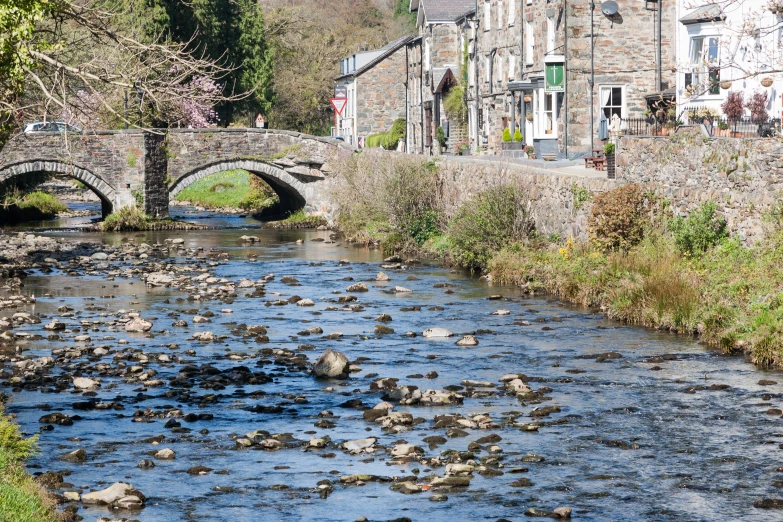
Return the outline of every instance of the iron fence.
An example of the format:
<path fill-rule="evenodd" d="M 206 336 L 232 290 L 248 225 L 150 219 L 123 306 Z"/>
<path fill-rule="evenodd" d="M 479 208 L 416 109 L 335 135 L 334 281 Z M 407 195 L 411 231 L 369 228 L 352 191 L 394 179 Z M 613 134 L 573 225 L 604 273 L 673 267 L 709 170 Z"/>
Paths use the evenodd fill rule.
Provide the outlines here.
<path fill-rule="evenodd" d="M 748 117 L 744 117 L 737 120 L 731 120 L 724 118 L 704 118 L 700 121 L 692 121 L 688 124 L 703 124 L 708 133 L 712 137 L 743 138 L 769 138 L 782 135 L 780 119 L 756 119 Z M 626 118 L 621 121 L 621 134 L 637 136 L 667 136 L 674 133 L 677 127 L 684 124 L 682 120 L 672 118 L 661 120 L 654 118 Z"/>

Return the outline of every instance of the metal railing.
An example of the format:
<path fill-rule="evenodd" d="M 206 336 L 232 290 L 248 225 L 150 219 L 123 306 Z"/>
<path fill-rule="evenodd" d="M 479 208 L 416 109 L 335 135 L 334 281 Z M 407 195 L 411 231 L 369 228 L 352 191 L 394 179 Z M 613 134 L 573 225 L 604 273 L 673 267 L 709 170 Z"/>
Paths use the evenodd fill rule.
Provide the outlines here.
<path fill-rule="evenodd" d="M 703 124 L 708 133 L 711 137 L 742 138 L 769 138 L 781 135 L 781 119 L 756 119 L 749 117 L 744 117 L 737 120 L 731 120 L 723 118 L 704 118 L 699 121 L 691 121 L 687 124 L 694 125 Z M 620 131 L 622 135 L 641 136 L 667 136 L 674 133 L 678 126 L 684 125 L 682 120 L 672 118 L 663 120 L 655 118 L 626 118 L 621 121 Z"/>

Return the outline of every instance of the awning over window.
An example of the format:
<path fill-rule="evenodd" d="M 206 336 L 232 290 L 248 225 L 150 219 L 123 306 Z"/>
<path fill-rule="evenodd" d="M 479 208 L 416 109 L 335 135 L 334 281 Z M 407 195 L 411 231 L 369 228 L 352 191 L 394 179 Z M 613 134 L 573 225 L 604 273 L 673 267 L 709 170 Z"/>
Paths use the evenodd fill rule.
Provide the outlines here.
<path fill-rule="evenodd" d="M 717 21 L 721 21 L 725 19 L 725 15 L 721 7 L 716 4 L 710 4 L 698 8 L 692 11 L 680 19 L 680 23 L 687 25 Z"/>

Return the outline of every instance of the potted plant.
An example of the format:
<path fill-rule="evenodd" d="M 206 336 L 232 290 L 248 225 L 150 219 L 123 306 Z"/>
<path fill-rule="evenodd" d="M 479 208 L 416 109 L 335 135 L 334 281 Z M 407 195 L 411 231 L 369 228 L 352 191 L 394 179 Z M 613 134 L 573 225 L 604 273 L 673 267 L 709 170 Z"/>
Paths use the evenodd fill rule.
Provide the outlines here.
<path fill-rule="evenodd" d="M 470 155 L 470 151 L 469 144 L 467 141 L 462 141 L 457 144 L 455 148 L 455 152 L 459 155 L 463 156 L 467 156 Z"/>
<path fill-rule="evenodd" d="M 736 124 L 743 116 L 745 107 L 745 103 L 742 94 L 738 92 L 730 92 L 722 105 L 721 103 L 721 109 L 726 116 L 729 122 L 734 123 L 734 131 L 730 133 L 730 137 L 740 137 L 741 133 L 736 132 Z"/>
<path fill-rule="evenodd" d="M 727 122 L 722 120 L 718 122 L 717 130 L 715 131 L 715 135 L 719 137 L 729 137 L 729 126 Z"/>
<path fill-rule="evenodd" d="M 606 158 L 607 176 L 610 179 L 615 179 L 615 144 L 611 142 L 607 142 L 604 147 L 604 153 Z"/>
<path fill-rule="evenodd" d="M 513 138 L 513 143 L 510 144 L 510 148 L 513 150 L 524 150 L 524 144 L 522 143 L 523 137 L 519 128 L 517 128 L 514 133 Z"/>
<path fill-rule="evenodd" d="M 524 149 L 529 159 L 536 159 L 535 150 L 533 146 L 528 146 Z"/>
<path fill-rule="evenodd" d="M 439 152 L 442 152 L 445 146 L 447 139 L 445 133 L 445 131 L 442 126 L 438 126 L 436 130 L 436 140 L 439 145 Z"/>
<path fill-rule="evenodd" d="M 512 144 L 512 135 L 510 129 L 507 127 L 503 129 L 501 136 L 502 142 L 502 150 L 509 150 L 511 149 L 510 145 Z"/>
<path fill-rule="evenodd" d="M 533 115 L 532 111 L 527 111 L 526 114 L 526 120 L 532 122 L 533 120 Z"/>

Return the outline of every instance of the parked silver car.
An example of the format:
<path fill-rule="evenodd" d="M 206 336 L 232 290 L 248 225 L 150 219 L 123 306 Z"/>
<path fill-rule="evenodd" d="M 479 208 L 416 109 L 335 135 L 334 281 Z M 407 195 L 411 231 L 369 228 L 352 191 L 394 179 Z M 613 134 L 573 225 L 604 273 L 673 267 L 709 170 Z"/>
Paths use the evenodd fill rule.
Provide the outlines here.
<path fill-rule="evenodd" d="M 65 132 L 74 133 L 81 133 L 81 129 L 65 122 L 36 122 L 24 125 L 23 133 L 42 132 L 57 132 L 61 133 Z"/>

